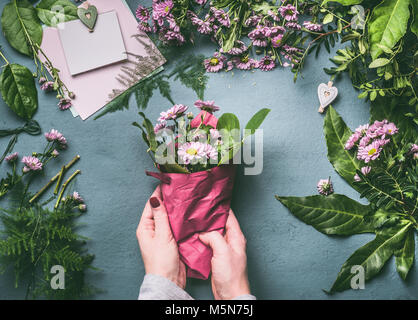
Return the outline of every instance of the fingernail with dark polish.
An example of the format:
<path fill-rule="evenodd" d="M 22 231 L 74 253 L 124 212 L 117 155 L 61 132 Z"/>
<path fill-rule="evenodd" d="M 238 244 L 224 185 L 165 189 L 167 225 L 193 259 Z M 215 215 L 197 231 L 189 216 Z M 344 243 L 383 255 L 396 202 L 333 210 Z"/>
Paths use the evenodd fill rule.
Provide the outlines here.
<path fill-rule="evenodd" d="M 153 208 L 158 208 L 160 205 L 160 201 L 157 199 L 159 198 L 153 197 L 151 198 L 149 199 L 151 200 L 149 200 L 152 207 Z"/>

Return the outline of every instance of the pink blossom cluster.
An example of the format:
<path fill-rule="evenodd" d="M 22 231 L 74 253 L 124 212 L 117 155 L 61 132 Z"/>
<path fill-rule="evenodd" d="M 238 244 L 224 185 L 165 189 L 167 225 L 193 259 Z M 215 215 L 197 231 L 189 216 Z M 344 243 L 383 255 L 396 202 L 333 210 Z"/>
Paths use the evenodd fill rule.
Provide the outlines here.
<path fill-rule="evenodd" d="M 65 149 L 67 146 L 67 141 L 65 137 L 61 133 L 54 129 L 51 129 L 51 131 L 44 134 L 45 137 L 48 142 L 56 142 L 61 149 Z M 53 154 L 54 156 L 58 156 L 59 155 L 58 151 L 54 150 Z"/>
<path fill-rule="evenodd" d="M 398 132 L 398 129 L 394 123 L 391 123 L 386 120 L 381 121 L 376 121 L 370 125 L 363 125 L 357 128 L 354 133 L 350 136 L 345 145 L 345 150 L 350 150 L 357 145 L 357 158 L 367 163 L 374 160 L 378 159 L 384 146 L 390 142 L 390 137 Z"/>
<path fill-rule="evenodd" d="M 251 41 L 247 46 L 241 38 L 236 40 L 232 49 L 226 52 L 222 49 L 223 43 L 222 34 L 228 33 L 230 28 L 241 22 L 238 17 L 232 19 L 228 11 L 214 7 L 211 2 L 209 9 L 200 8 L 196 10 L 191 6 L 185 16 L 196 29 L 198 33 L 209 36 L 212 40 L 219 45 L 219 49 L 210 57 L 205 60 L 204 64 L 207 72 L 218 72 L 222 70 L 230 71 L 235 68 L 242 70 L 249 70 L 257 68 L 263 71 L 269 71 L 274 69 L 281 55 L 288 60 L 282 63 L 283 67 L 292 66 L 299 62 L 302 50 L 282 43 L 285 34 L 289 31 L 303 29 L 298 21 L 299 13 L 296 7 L 290 4 L 283 4 L 265 13 L 254 12 L 245 20 L 244 24 L 247 28 L 241 37 L 246 37 Z M 139 21 L 139 29 L 146 32 L 158 33 L 160 39 L 164 42 L 179 45 L 183 44 L 186 40 L 182 34 L 181 28 L 177 23 L 177 17 L 173 13 L 177 4 L 171 0 L 162 1 L 158 0 L 153 0 L 152 11 L 140 5 L 136 11 L 136 15 Z M 250 47 L 265 49 L 263 57 L 259 60 L 250 57 Z M 303 25 L 306 30 L 319 32 L 323 26 L 306 20 Z M 194 0 L 197 5 L 205 5 L 207 0 Z M 152 27 L 149 20 L 153 21 Z"/>

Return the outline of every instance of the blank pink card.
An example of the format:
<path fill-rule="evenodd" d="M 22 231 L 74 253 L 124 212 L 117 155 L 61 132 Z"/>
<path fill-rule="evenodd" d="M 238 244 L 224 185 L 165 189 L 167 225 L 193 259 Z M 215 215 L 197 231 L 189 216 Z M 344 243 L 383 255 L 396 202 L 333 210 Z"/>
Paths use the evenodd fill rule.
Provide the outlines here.
<path fill-rule="evenodd" d="M 84 120 L 91 116 L 107 104 L 119 94 L 135 84 L 133 81 L 125 81 L 125 75 L 123 71 L 135 69 L 136 60 L 134 55 L 146 57 L 150 56 L 149 48 L 151 48 L 160 55 L 157 65 L 154 65 L 148 74 L 164 64 L 165 60 L 158 51 L 152 41 L 141 31 L 137 29 L 137 22 L 131 11 L 122 0 L 89 0 L 90 4 L 96 6 L 99 14 L 114 11 L 117 15 L 128 58 L 126 61 L 114 64 L 74 76 L 72 76 L 68 68 L 63 48 L 60 41 L 59 33 L 57 28 L 49 27 L 45 27 L 41 48 L 52 62 L 55 67 L 60 70 L 60 77 L 70 90 L 74 92 L 76 97 L 73 101 L 73 106 L 80 117 Z M 138 41 L 134 36 L 140 36 L 142 41 Z M 136 82 L 147 75 L 141 75 Z"/>

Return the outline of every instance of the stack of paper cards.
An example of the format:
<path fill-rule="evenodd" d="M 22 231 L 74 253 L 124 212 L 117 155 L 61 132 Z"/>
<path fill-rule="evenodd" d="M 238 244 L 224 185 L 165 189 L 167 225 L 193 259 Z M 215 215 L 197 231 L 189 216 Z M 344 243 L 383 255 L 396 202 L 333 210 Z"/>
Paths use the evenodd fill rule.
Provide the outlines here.
<path fill-rule="evenodd" d="M 75 20 L 57 25 L 61 42 L 65 55 L 69 70 L 73 76 L 81 73 L 122 61 L 127 59 L 126 51 L 116 12 L 112 11 L 107 13 L 100 14 L 93 32 L 90 32 L 88 28 L 79 20 Z"/>
<path fill-rule="evenodd" d="M 41 48 L 52 62 L 55 68 L 60 69 L 60 78 L 73 93 L 77 96 L 73 101 L 73 114 L 78 115 L 84 120 L 91 116 L 115 98 L 136 84 L 142 79 L 159 70 L 166 61 L 153 43 L 146 34 L 137 29 L 138 22 L 124 0 L 89 0 L 89 4 L 96 6 L 99 14 L 96 25 L 92 33 L 78 20 L 63 23 L 59 28 L 45 27 Z"/>

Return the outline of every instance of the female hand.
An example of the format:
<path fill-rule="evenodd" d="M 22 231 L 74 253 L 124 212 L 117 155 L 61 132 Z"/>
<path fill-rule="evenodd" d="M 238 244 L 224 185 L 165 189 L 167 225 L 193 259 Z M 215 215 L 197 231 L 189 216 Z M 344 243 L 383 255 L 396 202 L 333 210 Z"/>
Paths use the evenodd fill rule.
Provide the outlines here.
<path fill-rule="evenodd" d="M 250 290 L 247 273 L 246 240 L 241 230 L 238 222 L 231 209 L 229 215 L 226 225 L 226 232 L 224 237 L 217 231 L 201 234 L 199 237 L 201 241 L 212 248 L 213 254 L 211 263 L 212 267 L 212 289 L 215 299 L 220 300 L 230 300 L 242 295 L 250 294 Z"/>
<path fill-rule="evenodd" d="M 140 222 L 137 229 L 137 237 L 139 244 L 145 268 L 146 274 L 152 274 L 164 277 L 177 284 L 180 288 L 184 289 L 186 285 L 186 271 L 184 263 L 180 261 L 177 244 L 174 238 L 170 227 L 166 209 L 161 199 L 161 194 L 160 187 L 158 186 L 145 206 Z"/>

